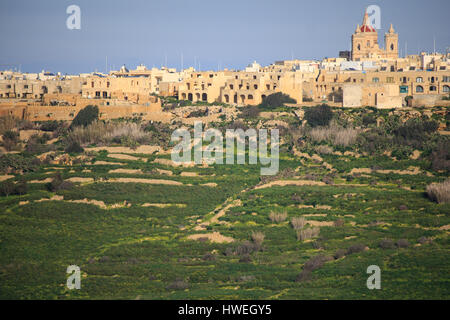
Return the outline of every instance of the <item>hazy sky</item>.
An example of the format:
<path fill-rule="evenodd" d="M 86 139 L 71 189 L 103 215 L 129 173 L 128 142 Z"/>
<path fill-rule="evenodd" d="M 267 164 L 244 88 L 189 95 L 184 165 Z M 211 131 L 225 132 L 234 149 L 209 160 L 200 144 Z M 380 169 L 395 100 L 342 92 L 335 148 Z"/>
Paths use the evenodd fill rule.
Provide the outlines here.
<path fill-rule="evenodd" d="M 37 72 L 43 69 L 56 72 L 71 73 L 105 71 L 105 57 L 108 56 L 108 68 L 118 68 L 123 64 L 130 68 L 142 63 L 148 67 L 164 65 L 166 60 L 169 67 L 181 68 L 181 53 L 184 57 L 184 68 L 199 62 L 202 70 L 214 70 L 218 67 L 241 68 L 255 60 L 264 65 L 280 60 L 293 58 L 308 59 L 338 56 L 339 50 L 350 50 L 350 38 L 358 23 L 362 23 L 363 13 L 367 5 L 376 4 L 381 8 L 381 30 L 379 30 L 380 43 L 384 45 L 383 36 L 392 22 L 399 35 L 400 46 L 404 52 L 405 41 L 410 54 L 420 50 L 433 51 L 433 35 L 436 40 L 436 50 L 443 52 L 450 43 L 450 0 L 392 0 L 376 1 L 352 0 L 120 0 L 0 0 L 0 69 L 5 69 L 7 65 L 20 65 L 23 72 Z M 66 8 L 73 3 L 81 8 L 81 30 L 69 30 L 66 26 Z"/>

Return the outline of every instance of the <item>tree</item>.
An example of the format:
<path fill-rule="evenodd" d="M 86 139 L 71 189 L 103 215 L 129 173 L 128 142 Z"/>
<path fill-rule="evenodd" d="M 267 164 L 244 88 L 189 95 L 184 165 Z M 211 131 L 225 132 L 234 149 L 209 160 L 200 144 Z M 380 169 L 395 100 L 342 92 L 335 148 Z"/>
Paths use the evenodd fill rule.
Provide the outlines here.
<path fill-rule="evenodd" d="M 296 100 L 295 100 L 288 95 L 280 92 L 276 92 L 276 93 L 270 95 L 263 99 L 262 103 L 260 105 L 261 108 L 272 109 L 284 106 L 285 103 L 296 103 Z"/>
<path fill-rule="evenodd" d="M 11 151 L 17 144 L 19 141 L 19 133 L 11 130 L 7 130 L 3 135 L 3 144 L 5 148 L 7 151 Z"/>
<path fill-rule="evenodd" d="M 310 126 L 314 127 L 319 126 L 325 126 L 329 124 L 333 116 L 333 113 L 331 109 L 328 105 L 325 104 L 310 108 L 305 111 L 305 118 Z"/>
<path fill-rule="evenodd" d="M 76 116 L 73 120 L 71 126 L 74 127 L 81 126 L 85 127 L 93 122 L 99 118 L 99 110 L 97 106 L 89 105 L 84 108 L 84 109 L 80 110 Z"/>

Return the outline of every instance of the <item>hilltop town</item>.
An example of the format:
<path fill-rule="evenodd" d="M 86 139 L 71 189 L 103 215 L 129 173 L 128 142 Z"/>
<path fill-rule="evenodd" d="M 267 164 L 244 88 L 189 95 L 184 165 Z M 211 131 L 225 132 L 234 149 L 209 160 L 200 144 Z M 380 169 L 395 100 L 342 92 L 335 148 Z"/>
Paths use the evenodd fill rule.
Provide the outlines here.
<path fill-rule="evenodd" d="M 141 64 L 136 69 L 74 75 L 1 71 L 0 79 L 0 299 L 265 299 L 449 299 L 450 252 L 449 247 L 450 217 L 450 54 L 424 53 L 400 57 L 398 36 L 391 24 L 382 47 L 367 14 L 351 36 L 352 50 L 339 53 L 339 57 L 316 61 L 290 60 L 262 66 L 255 62 L 242 70 L 199 71 L 192 68 L 177 70 L 165 67 L 148 69 Z M 369 283 L 374 270 L 381 272 L 381 283 Z M 68 280 L 77 275 L 81 290 Z M 243 134 L 228 141 L 237 132 Z"/>
<path fill-rule="evenodd" d="M 289 60 L 279 61 L 264 67 L 254 62 L 243 70 L 198 71 L 191 67 L 180 71 L 167 67 L 147 69 L 144 65 L 140 65 L 134 70 L 128 70 L 124 65 L 118 71 L 73 75 L 62 75 L 44 71 L 37 74 L 4 71 L 0 72 L 0 115 L 11 115 L 32 121 L 61 120 L 72 120 L 80 109 L 91 103 L 100 107 L 103 119 L 138 116 L 150 120 L 169 121 L 171 116 L 163 113 L 160 97 L 170 97 L 190 103 L 224 104 L 234 106 L 258 105 L 269 95 L 279 92 L 288 95 L 295 100 L 294 105 L 313 105 L 325 103 L 331 106 L 356 108 L 360 107 L 391 108 L 449 106 L 450 84 L 450 54 L 424 53 L 399 57 L 398 35 L 392 25 L 384 36 L 384 49 L 380 45 L 380 40 L 376 29 L 371 26 L 367 12 L 361 25 L 357 26 L 351 37 L 351 51 L 341 51 L 338 57 L 319 60 Z"/>

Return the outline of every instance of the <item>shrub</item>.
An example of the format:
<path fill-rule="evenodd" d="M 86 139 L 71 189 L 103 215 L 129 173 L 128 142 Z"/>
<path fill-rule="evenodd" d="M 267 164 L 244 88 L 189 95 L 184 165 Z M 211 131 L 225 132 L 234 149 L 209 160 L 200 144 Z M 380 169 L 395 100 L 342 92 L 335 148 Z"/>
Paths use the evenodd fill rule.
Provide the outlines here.
<path fill-rule="evenodd" d="M 337 227 L 342 227 L 344 224 L 344 220 L 342 219 L 336 219 L 338 220 L 334 221 L 334 226 Z"/>
<path fill-rule="evenodd" d="M 353 245 L 347 249 L 347 253 L 346 254 L 348 255 L 361 252 L 365 250 L 366 246 L 363 244 L 357 244 Z"/>
<path fill-rule="evenodd" d="M 78 112 L 78 113 L 73 120 L 71 126 L 72 128 L 81 126 L 85 127 L 97 120 L 98 120 L 99 116 L 99 110 L 97 106 L 89 105 L 84 108 Z"/>
<path fill-rule="evenodd" d="M 324 145 L 320 145 L 315 148 L 316 152 L 318 152 L 320 154 L 326 155 L 331 154 L 333 153 L 333 149 L 331 147 Z"/>
<path fill-rule="evenodd" d="M 326 176 L 322 178 L 322 182 L 327 183 L 325 184 L 330 185 L 334 184 L 334 181 L 332 177 Z"/>
<path fill-rule="evenodd" d="M 306 224 L 306 219 L 302 217 L 294 217 L 291 219 L 291 223 L 294 229 L 297 230 L 303 229 Z"/>
<path fill-rule="evenodd" d="M 287 217 L 288 216 L 286 212 L 277 212 L 271 211 L 269 215 L 269 217 L 272 222 L 279 223 L 285 221 Z"/>
<path fill-rule="evenodd" d="M 322 255 L 318 255 L 310 259 L 304 264 L 303 271 L 313 271 L 320 268 L 327 262 L 333 260 L 333 258 L 329 256 Z"/>
<path fill-rule="evenodd" d="M 14 190 L 15 188 L 14 183 L 10 180 L 8 180 L 1 183 L 0 184 L 0 192 L 1 196 L 5 196 L 7 197 L 10 195 L 14 194 Z"/>
<path fill-rule="evenodd" d="M 302 202 L 302 198 L 297 194 L 295 193 L 291 196 L 291 200 L 295 203 L 297 203 L 297 204 Z"/>
<path fill-rule="evenodd" d="M 55 121 L 46 121 L 41 123 L 40 126 L 40 130 L 49 132 L 53 132 L 57 130 L 59 128 L 60 124 L 58 121 L 54 120 Z"/>
<path fill-rule="evenodd" d="M 305 120 L 306 118 L 308 124 L 312 127 L 321 126 L 325 126 L 329 124 L 333 116 L 333 113 L 331 109 L 328 105 L 323 104 L 315 107 L 309 108 L 305 111 Z"/>
<path fill-rule="evenodd" d="M 312 278 L 312 274 L 310 270 L 303 270 L 296 278 L 295 282 L 303 282 L 310 281 Z"/>
<path fill-rule="evenodd" d="M 318 236 L 320 232 L 320 229 L 317 227 L 312 227 L 314 228 L 303 229 L 297 230 L 297 240 L 300 241 L 304 241 Z"/>
<path fill-rule="evenodd" d="M 5 154 L 0 156 L 0 172 L 6 173 L 13 172 L 28 172 L 36 170 L 37 166 L 34 162 L 34 158 L 26 157 L 22 155 L 18 154 Z"/>
<path fill-rule="evenodd" d="M 375 117 L 372 115 L 364 115 L 362 119 L 362 122 L 364 126 L 369 126 L 367 125 L 375 124 L 377 122 L 376 117 Z"/>
<path fill-rule="evenodd" d="M 69 181 L 65 181 L 62 177 L 60 173 L 58 172 L 54 177 L 50 183 L 48 184 L 47 185 L 48 190 L 52 192 L 56 192 L 62 190 L 68 190 L 72 189 L 74 185 L 73 183 Z"/>
<path fill-rule="evenodd" d="M 259 110 L 258 106 L 248 106 L 243 108 L 239 116 L 240 118 L 247 119 L 253 119 L 258 117 L 260 113 L 260 108 Z"/>
<path fill-rule="evenodd" d="M 440 183 L 433 183 L 427 186 L 426 190 L 429 198 L 433 201 L 435 201 L 438 203 L 450 203 L 450 178 L 445 181 Z"/>
<path fill-rule="evenodd" d="M 207 261 L 215 261 L 216 257 L 214 254 L 210 253 L 206 253 L 202 258 L 202 260 Z"/>
<path fill-rule="evenodd" d="M 84 152 L 84 150 L 77 141 L 73 141 L 66 147 L 65 152 L 70 153 L 80 153 Z"/>
<path fill-rule="evenodd" d="M 248 254 L 246 255 L 248 255 L 260 249 L 256 244 L 249 241 L 245 241 L 237 247 L 235 253 L 236 255 L 240 255 L 240 256 Z"/>
<path fill-rule="evenodd" d="M 308 131 L 307 135 L 312 141 L 320 143 L 321 142 L 327 142 L 331 143 L 336 146 L 348 146 L 352 145 L 356 143 L 359 132 L 360 131 L 351 127 L 345 128 L 333 121 L 330 125 L 326 126 L 315 127 Z"/>
<path fill-rule="evenodd" d="M 260 107 L 267 109 L 273 109 L 284 106 L 285 103 L 296 103 L 296 101 L 288 95 L 284 94 L 280 92 L 276 92 L 276 93 L 270 95 L 263 99 L 262 104 L 261 102 Z"/>
<path fill-rule="evenodd" d="M 10 195 L 23 195 L 27 193 L 28 189 L 28 185 L 26 181 L 24 180 L 20 180 L 16 183 L 15 183 L 11 180 L 7 180 L 1 183 L 0 184 L 0 195 L 8 197 Z"/>
<path fill-rule="evenodd" d="M 396 246 L 399 248 L 405 248 L 409 247 L 409 243 L 408 240 L 404 239 L 400 239 L 396 242 Z"/>
<path fill-rule="evenodd" d="M 346 254 L 346 250 L 344 249 L 338 249 L 334 255 L 334 259 L 339 259 L 345 256 Z"/>
<path fill-rule="evenodd" d="M 432 243 L 432 238 L 423 236 L 419 238 L 418 241 L 421 244 L 428 244 Z"/>
<path fill-rule="evenodd" d="M 380 241 L 379 246 L 380 248 L 385 249 L 393 249 L 395 247 L 393 241 L 389 239 L 384 239 Z"/>
<path fill-rule="evenodd" d="M 17 128 L 17 124 L 18 120 L 13 117 L 9 115 L 1 117 L 0 118 L 0 135 L 3 135 L 6 131 L 10 131 L 16 128 Z"/>
<path fill-rule="evenodd" d="M 260 232 L 256 232 L 252 231 L 251 237 L 253 241 L 256 245 L 261 246 L 262 242 L 263 242 L 265 237 L 264 233 Z"/>
<path fill-rule="evenodd" d="M 239 260 L 240 263 L 250 263 L 252 261 L 250 255 L 248 254 L 244 254 Z"/>
<path fill-rule="evenodd" d="M 450 139 L 445 139 L 447 140 L 440 141 L 432 151 L 431 156 L 430 154 L 431 165 L 432 169 L 437 171 L 440 170 L 450 170 Z"/>
<path fill-rule="evenodd" d="M 187 282 L 185 280 L 181 279 L 176 279 L 176 280 L 170 283 L 167 287 L 168 290 L 184 290 L 188 288 L 189 286 Z"/>
<path fill-rule="evenodd" d="M 19 133 L 15 131 L 11 130 L 8 130 L 4 132 L 3 137 L 3 145 L 7 151 L 10 151 L 14 149 L 17 145 L 19 141 Z"/>

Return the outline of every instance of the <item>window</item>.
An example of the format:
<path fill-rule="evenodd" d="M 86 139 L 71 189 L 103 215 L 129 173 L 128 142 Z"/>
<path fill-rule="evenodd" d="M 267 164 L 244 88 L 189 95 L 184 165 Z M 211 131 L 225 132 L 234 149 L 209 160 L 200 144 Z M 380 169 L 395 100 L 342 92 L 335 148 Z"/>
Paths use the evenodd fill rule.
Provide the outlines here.
<path fill-rule="evenodd" d="M 419 85 L 419 86 L 416 87 L 416 92 L 419 93 L 423 93 L 424 91 L 423 87 Z"/>
<path fill-rule="evenodd" d="M 436 86 L 430 86 L 430 91 L 436 91 Z"/>
<path fill-rule="evenodd" d="M 374 83 L 378 83 L 379 82 L 379 78 L 378 77 L 374 77 L 373 79 L 372 77 L 372 82 Z"/>
<path fill-rule="evenodd" d="M 421 77 L 417 77 L 416 80 L 417 83 L 422 83 L 423 82 L 423 78 Z"/>
<path fill-rule="evenodd" d="M 446 85 L 444 85 L 443 88 L 443 92 L 447 92 L 446 93 L 450 92 L 450 87 Z"/>
<path fill-rule="evenodd" d="M 408 93 L 408 86 L 400 86 L 400 93 Z"/>
<path fill-rule="evenodd" d="M 446 82 L 450 82 L 450 76 L 443 76 L 443 80 L 441 81 Z"/>
<path fill-rule="evenodd" d="M 392 77 L 387 77 L 386 82 L 389 83 L 393 83 L 394 82 L 394 78 Z"/>

